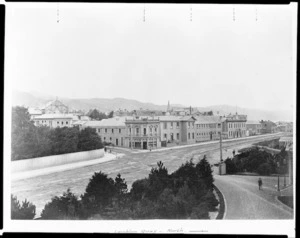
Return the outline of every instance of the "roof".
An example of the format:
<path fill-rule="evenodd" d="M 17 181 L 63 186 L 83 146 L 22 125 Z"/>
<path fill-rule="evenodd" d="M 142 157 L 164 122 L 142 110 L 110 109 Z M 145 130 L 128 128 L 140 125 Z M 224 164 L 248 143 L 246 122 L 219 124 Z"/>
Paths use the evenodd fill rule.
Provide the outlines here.
<path fill-rule="evenodd" d="M 79 121 L 73 122 L 72 126 L 73 125 L 74 126 L 79 125 L 83 125 L 88 121 L 84 121 L 80 120 Z"/>
<path fill-rule="evenodd" d="M 196 120 L 196 124 L 205 124 L 220 123 L 221 121 L 220 116 L 195 116 Z"/>
<path fill-rule="evenodd" d="M 187 121 L 191 119 L 196 119 L 192 116 L 159 116 L 159 120 L 162 121 Z"/>
<path fill-rule="evenodd" d="M 73 119 L 73 114 L 42 114 L 44 115 L 37 116 L 32 120 L 45 119 Z"/>
<path fill-rule="evenodd" d="M 246 124 L 260 124 L 258 125 L 262 124 L 258 121 L 252 120 L 248 120 L 247 119 Z"/>
<path fill-rule="evenodd" d="M 86 127 L 125 127 L 125 117 L 113 117 L 115 118 L 104 119 L 100 121 L 85 121 L 87 122 L 83 125 Z"/>
<path fill-rule="evenodd" d="M 28 113 L 32 115 L 41 115 L 42 113 L 43 112 L 39 109 L 33 108 L 28 108 Z"/>

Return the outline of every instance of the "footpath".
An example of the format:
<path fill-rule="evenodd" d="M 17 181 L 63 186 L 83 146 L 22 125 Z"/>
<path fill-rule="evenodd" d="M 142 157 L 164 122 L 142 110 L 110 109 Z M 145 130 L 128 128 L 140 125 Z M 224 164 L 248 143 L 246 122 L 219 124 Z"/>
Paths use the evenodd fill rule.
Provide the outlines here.
<path fill-rule="evenodd" d="M 41 169 L 27 171 L 23 172 L 13 173 L 11 175 L 11 179 L 12 181 L 29 178 L 38 176 L 43 175 L 51 174 L 52 173 L 64 171 L 87 166 L 98 164 L 121 158 L 125 154 L 117 153 L 105 153 L 103 157 L 96 159 L 85 161 L 78 162 L 67 164 L 56 166 L 49 167 Z"/>
<path fill-rule="evenodd" d="M 134 149 L 119 147 L 112 147 L 110 146 L 106 148 L 108 148 L 117 151 L 123 151 L 133 153 L 145 153 L 163 151 L 177 149 L 192 147 L 200 146 L 203 145 L 218 144 L 219 142 L 219 140 L 213 140 L 215 141 L 211 141 L 196 143 L 184 145 L 179 145 L 167 147 L 160 148 L 149 150 L 150 149 L 145 150 L 139 149 Z M 283 133 L 275 133 L 273 134 L 268 134 L 253 136 L 249 137 L 245 137 L 230 139 L 222 139 L 223 143 L 228 142 L 235 141 L 239 141 L 255 139 L 262 138 L 269 138 L 276 137 L 282 134 Z"/>

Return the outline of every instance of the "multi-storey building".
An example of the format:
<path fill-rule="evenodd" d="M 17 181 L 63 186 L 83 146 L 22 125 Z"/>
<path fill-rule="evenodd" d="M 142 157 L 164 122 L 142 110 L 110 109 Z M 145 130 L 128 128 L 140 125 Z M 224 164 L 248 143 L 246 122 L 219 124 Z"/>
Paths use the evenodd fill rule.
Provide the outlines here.
<path fill-rule="evenodd" d="M 37 126 L 47 126 L 51 128 L 62 127 L 71 127 L 74 117 L 72 114 L 42 114 L 44 115 L 36 116 L 32 119 L 36 127 Z"/>
<path fill-rule="evenodd" d="M 160 125 L 160 137 L 163 144 L 164 145 L 169 142 L 174 142 L 182 144 L 189 144 L 194 143 L 196 142 L 195 129 L 195 123 L 196 119 L 192 116 L 161 116 L 159 117 Z"/>
<path fill-rule="evenodd" d="M 125 139 L 126 133 L 125 118 L 119 117 L 114 117 L 116 118 L 104 119 L 100 121 L 85 121 L 87 122 L 79 124 L 81 123 L 76 123 L 83 129 L 88 127 L 95 128 L 102 141 L 107 143 L 111 143 L 116 146 L 121 146 L 121 147 L 125 146 Z"/>
<path fill-rule="evenodd" d="M 227 116 L 222 118 L 222 132 L 224 135 L 225 133 L 227 138 L 233 138 L 242 137 L 246 136 L 246 126 L 247 116 L 245 115 L 238 115 L 237 113 L 233 115 L 231 114 L 230 114 Z"/>
<path fill-rule="evenodd" d="M 260 122 L 262 127 L 261 130 L 262 134 L 271 133 L 277 132 L 276 131 L 276 125 L 277 127 L 276 123 L 275 123 L 271 121 L 270 120 L 266 121 L 261 120 Z"/>
<path fill-rule="evenodd" d="M 246 131 L 247 136 L 257 135 L 261 134 L 261 131 L 262 127 L 260 122 L 258 121 L 247 121 L 246 124 Z"/>
<path fill-rule="evenodd" d="M 158 118 L 150 117 L 134 117 L 130 118 L 125 118 L 126 131 L 125 132 L 125 146 L 130 148 L 147 149 L 153 148 L 157 148 L 161 147 L 160 132 L 160 127 L 159 129 L 160 122 Z"/>
<path fill-rule="evenodd" d="M 56 100 L 48 102 L 42 110 L 45 114 L 65 114 L 69 113 L 69 109 L 68 106 L 64 105 L 62 102 L 57 99 Z"/>
<path fill-rule="evenodd" d="M 197 120 L 195 124 L 196 126 L 196 142 L 207 141 L 211 140 L 215 140 L 219 138 L 222 131 L 222 124 L 220 116 L 199 116 L 194 118 L 198 119 Z"/>

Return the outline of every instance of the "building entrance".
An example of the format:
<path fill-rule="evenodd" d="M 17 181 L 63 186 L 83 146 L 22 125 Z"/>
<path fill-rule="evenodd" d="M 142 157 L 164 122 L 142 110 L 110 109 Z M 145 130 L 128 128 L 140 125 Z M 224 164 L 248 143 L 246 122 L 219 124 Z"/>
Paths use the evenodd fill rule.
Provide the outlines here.
<path fill-rule="evenodd" d="M 143 143 L 143 149 L 147 149 L 147 142 L 145 140 Z"/>

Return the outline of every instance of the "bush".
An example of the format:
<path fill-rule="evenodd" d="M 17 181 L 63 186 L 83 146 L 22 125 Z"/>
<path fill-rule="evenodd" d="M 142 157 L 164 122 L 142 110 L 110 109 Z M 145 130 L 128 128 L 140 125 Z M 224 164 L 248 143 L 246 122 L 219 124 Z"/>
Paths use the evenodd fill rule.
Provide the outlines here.
<path fill-rule="evenodd" d="M 272 173 L 272 169 L 271 165 L 267 163 L 264 163 L 262 164 L 258 167 L 257 172 L 258 173 L 261 175 L 270 175 Z"/>
<path fill-rule="evenodd" d="M 233 159 L 228 158 L 225 160 L 226 168 L 226 173 L 231 174 L 232 174 L 236 173 L 238 169 L 237 168 L 237 167 L 233 161 L 231 160 Z"/>
<path fill-rule="evenodd" d="M 29 220 L 34 218 L 36 213 L 36 209 L 35 205 L 34 205 L 25 199 L 26 200 L 22 202 L 22 204 L 21 206 L 16 196 L 11 195 L 11 219 L 18 219 L 25 220 Z"/>
<path fill-rule="evenodd" d="M 66 219 L 79 219 L 79 216 L 80 218 L 82 212 L 82 208 L 80 202 L 77 197 L 68 189 L 66 193 L 65 191 L 61 197 L 56 196 L 50 200 L 52 201 L 48 203 L 47 203 L 42 211 L 41 215 L 41 219 L 47 219 L 52 220 L 57 219 L 61 220 Z"/>

